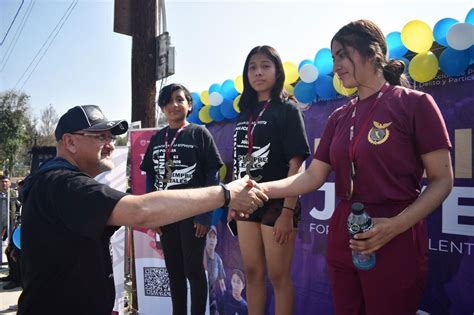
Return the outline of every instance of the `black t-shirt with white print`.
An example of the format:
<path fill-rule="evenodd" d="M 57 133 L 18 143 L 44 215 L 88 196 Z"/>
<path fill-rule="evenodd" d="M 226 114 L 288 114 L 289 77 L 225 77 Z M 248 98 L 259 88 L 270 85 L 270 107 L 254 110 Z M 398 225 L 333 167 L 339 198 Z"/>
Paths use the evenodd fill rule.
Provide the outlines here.
<path fill-rule="evenodd" d="M 146 172 L 148 176 L 154 177 L 154 190 L 161 190 L 191 188 L 202 187 L 207 185 L 207 178 L 209 171 L 218 170 L 223 164 L 215 144 L 209 131 L 204 127 L 191 123 L 181 131 L 170 150 L 170 159 L 173 163 L 172 167 L 166 166 L 165 145 L 166 132 L 168 129 L 168 146 L 170 146 L 173 139 L 179 129 L 171 129 L 169 126 L 162 129 L 152 136 L 151 140 L 142 162 L 141 169 Z"/>
<path fill-rule="evenodd" d="M 252 155 L 255 161 L 250 169 L 250 174 L 254 177 L 262 176 L 260 182 L 264 182 L 286 178 L 288 174 L 289 166 L 289 161 L 295 156 L 301 155 L 305 160 L 310 154 L 303 118 L 299 109 L 293 104 L 289 102 L 281 103 L 272 100 L 262 115 L 253 130 L 253 146 Z M 248 152 L 248 144 L 247 131 L 250 114 L 253 122 L 256 119 L 263 107 L 265 102 L 260 102 L 259 104 L 240 114 L 238 118 L 234 132 L 234 163 L 233 168 L 234 178 L 243 178 L 246 174 L 246 166 L 245 157 Z"/>
<path fill-rule="evenodd" d="M 21 267 L 23 291 L 19 299 L 19 314 L 63 314 L 84 315 L 88 314 L 107 315 L 111 313 L 115 298 L 115 293 L 109 244 L 110 237 L 118 227 L 107 226 L 107 222 L 115 206 L 126 194 L 111 188 L 78 171 L 61 169 L 50 171 L 40 176 L 34 183 L 23 206 L 21 235 L 22 255 Z"/>

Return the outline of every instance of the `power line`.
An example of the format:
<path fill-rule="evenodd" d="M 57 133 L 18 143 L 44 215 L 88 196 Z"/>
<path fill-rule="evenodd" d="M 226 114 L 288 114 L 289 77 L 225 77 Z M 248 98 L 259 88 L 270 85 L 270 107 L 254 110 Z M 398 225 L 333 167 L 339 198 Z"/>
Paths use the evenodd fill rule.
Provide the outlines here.
<path fill-rule="evenodd" d="M 20 37 L 28 19 L 36 2 L 36 0 L 32 0 L 27 8 L 22 20 L 21 19 L 20 25 L 17 30 L 13 37 L 13 39 L 8 47 L 4 56 L 0 62 L 1 67 L 0 72 L 3 72 L 4 69 Z"/>
<path fill-rule="evenodd" d="M 41 61 L 59 33 L 72 12 L 77 4 L 79 0 L 73 0 L 63 15 L 49 35 L 28 66 L 19 79 L 15 85 L 14 90 L 21 81 L 45 46 L 48 42 L 55 31 L 54 36 L 38 60 L 28 76 L 24 81 L 19 90 L 21 91 L 23 87 L 27 82 Z"/>
<path fill-rule="evenodd" d="M 24 0 L 22 0 L 22 1 L 12 21 L 10 24 L 10 25 L 7 31 L 0 44 L 0 46 L 2 46 L 6 38 L 10 31 L 10 30 L 14 23 L 18 14 L 22 7 L 24 3 Z"/>

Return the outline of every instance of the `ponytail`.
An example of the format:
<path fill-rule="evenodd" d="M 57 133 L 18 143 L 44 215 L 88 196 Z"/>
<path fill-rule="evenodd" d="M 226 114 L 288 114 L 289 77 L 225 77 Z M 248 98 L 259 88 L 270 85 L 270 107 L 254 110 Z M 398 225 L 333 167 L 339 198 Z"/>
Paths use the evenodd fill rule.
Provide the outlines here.
<path fill-rule="evenodd" d="M 410 84 L 404 73 L 405 67 L 404 61 L 391 59 L 384 67 L 383 65 L 383 74 L 388 83 L 392 85 L 398 85 L 406 87 L 410 87 Z"/>

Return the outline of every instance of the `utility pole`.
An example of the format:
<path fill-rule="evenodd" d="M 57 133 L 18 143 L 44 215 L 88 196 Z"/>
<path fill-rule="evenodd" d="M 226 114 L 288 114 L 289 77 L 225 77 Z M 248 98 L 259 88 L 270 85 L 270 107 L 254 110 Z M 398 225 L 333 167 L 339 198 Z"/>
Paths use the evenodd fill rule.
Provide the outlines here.
<path fill-rule="evenodd" d="M 131 0 L 131 20 L 133 37 L 132 42 L 132 60 L 131 64 L 132 76 L 132 121 L 141 121 L 141 126 L 145 128 L 156 127 L 156 107 L 155 103 L 156 95 L 156 42 L 155 38 L 157 33 L 157 12 L 158 7 L 157 0 Z"/>

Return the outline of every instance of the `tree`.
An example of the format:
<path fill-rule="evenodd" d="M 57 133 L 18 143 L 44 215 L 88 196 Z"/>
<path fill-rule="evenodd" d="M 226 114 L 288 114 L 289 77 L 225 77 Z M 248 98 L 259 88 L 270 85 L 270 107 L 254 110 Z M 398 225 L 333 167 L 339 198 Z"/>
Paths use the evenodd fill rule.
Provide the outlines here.
<path fill-rule="evenodd" d="M 11 172 L 16 161 L 21 148 L 27 139 L 26 130 L 26 126 L 29 122 L 28 111 L 28 106 L 29 96 L 23 92 L 19 93 L 13 90 L 8 90 L 8 91 L 0 93 L 0 161 L 2 164 L 5 171 L 12 175 Z"/>
<path fill-rule="evenodd" d="M 39 127 L 38 134 L 38 146 L 55 146 L 56 142 L 54 132 L 59 119 L 57 114 L 55 110 L 51 104 L 47 108 L 41 111 L 41 120 L 40 118 L 41 123 Z"/>

